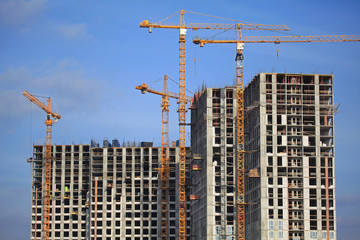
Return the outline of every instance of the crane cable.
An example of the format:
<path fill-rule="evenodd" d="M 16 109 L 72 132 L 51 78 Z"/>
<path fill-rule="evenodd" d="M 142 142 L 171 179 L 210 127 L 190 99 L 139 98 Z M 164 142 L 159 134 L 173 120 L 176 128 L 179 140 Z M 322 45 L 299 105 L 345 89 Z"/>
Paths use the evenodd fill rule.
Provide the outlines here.
<path fill-rule="evenodd" d="M 172 81 L 178 85 L 180 84 L 175 80 L 171 78 L 168 76 L 168 79 L 172 80 Z M 185 90 L 192 94 L 195 94 L 193 92 L 185 88 Z"/>
<path fill-rule="evenodd" d="M 159 78 L 148 84 L 150 86 L 148 87 L 153 87 L 154 85 L 155 84 L 164 78 L 162 77 L 160 78 Z"/>
<path fill-rule="evenodd" d="M 209 17 L 219 19 L 230 21 L 231 21 L 244 24 L 257 24 L 255 23 L 243 21 L 238 20 L 234 19 L 227 18 L 214 16 L 212 15 L 205 14 L 193 12 L 184 10 L 185 13 L 189 13 L 193 14 L 198 15 Z M 181 12 L 179 11 L 165 18 L 158 22 L 159 23 L 161 23 L 166 20 L 174 16 L 179 13 Z M 263 24 L 259 24 L 257 25 L 261 25 Z"/>

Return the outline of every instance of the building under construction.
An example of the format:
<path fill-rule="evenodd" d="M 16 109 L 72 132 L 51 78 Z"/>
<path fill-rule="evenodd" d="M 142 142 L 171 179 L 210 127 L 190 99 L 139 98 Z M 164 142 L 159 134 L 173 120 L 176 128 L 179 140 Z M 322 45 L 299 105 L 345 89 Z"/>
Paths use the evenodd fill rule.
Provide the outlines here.
<path fill-rule="evenodd" d="M 236 214 L 235 210 L 236 202 L 235 196 L 236 158 L 235 139 L 236 127 L 236 90 L 233 86 L 229 88 L 209 88 L 195 96 L 195 100 L 193 104 L 194 108 L 191 115 L 191 144 L 193 154 L 199 154 L 201 158 L 193 160 L 192 169 L 198 169 L 197 171 L 193 170 L 191 176 L 192 186 L 192 194 L 199 199 L 191 202 L 192 230 L 193 239 L 235 239 L 236 219 Z"/>
<path fill-rule="evenodd" d="M 333 75 L 259 73 L 247 86 L 244 93 L 245 113 L 245 129 L 246 239 L 256 240 L 265 239 L 336 239 L 335 183 L 334 178 L 334 124 Z M 101 148 L 97 144 L 87 145 L 53 145 L 51 208 L 51 239 L 123 239 L 127 240 L 146 239 L 160 239 L 160 180 L 159 175 L 161 148 L 149 146 L 135 147 L 111 147 L 107 144 Z M 235 87 L 209 88 L 195 95 L 191 115 L 191 147 L 188 151 L 187 182 L 187 239 L 229 240 L 236 238 L 236 117 L 237 96 Z M 33 167 L 32 220 L 31 239 L 42 239 L 42 200 L 44 177 L 43 161 L 45 152 L 44 146 L 34 146 Z M 173 145 L 170 149 L 169 214 L 169 239 L 178 239 L 178 174 L 179 148 Z"/>
<path fill-rule="evenodd" d="M 333 75 L 288 74 L 260 73 L 247 86 L 244 93 L 245 107 L 245 142 L 246 204 L 246 239 L 336 239 L 334 163 L 334 126 Z M 193 169 L 201 167 L 201 171 L 192 171 L 192 192 L 198 200 L 191 202 L 192 235 L 197 239 L 208 239 L 215 240 L 235 238 L 235 183 L 236 179 L 235 156 L 235 135 L 236 89 L 232 87 L 207 89 L 195 97 L 194 108 L 192 112 L 191 147 L 193 154 L 201 154 L 200 160 L 193 159 Z"/>
<path fill-rule="evenodd" d="M 261 73 L 256 76 L 245 89 L 245 105 L 247 110 L 245 116 L 245 129 L 247 133 L 246 150 L 248 150 L 245 165 L 247 169 L 257 168 L 261 174 L 260 179 L 248 178 L 246 182 L 246 200 L 249 204 L 246 213 L 246 234 L 249 239 L 336 239 L 334 144 L 334 114 L 333 75 L 305 74 L 287 74 Z"/>
<path fill-rule="evenodd" d="M 50 234 L 52 239 L 85 239 L 89 236 L 90 206 L 90 179 L 91 175 L 90 170 L 91 150 L 89 145 L 54 145 L 52 151 L 53 153 L 51 185 L 51 217 L 50 221 L 51 229 Z M 32 166 L 33 183 L 32 194 L 31 229 L 31 239 L 43 239 L 43 204 L 45 173 L 44 168 L 45 146 L 34 146 Z"/>
<path fill-rule="evenodd" d="M 261 73 L 256 76 L 245 89 L 245 116 L 246 148 L 247 152 L 245 164 L 246 170 L 257 168 L 260 174 L 260 178 L 246 178 L 246 201 L 248 202 L 246 214 L 246 233 L 247 239 L 336 239 L 336 231 L 334 147 L 334 120 L 333 75 L 305 74 L 287 74 Z"/>
<path fill-rule="evenodd" d="M 159 172 L 161 152 L 161 148 L 152 147 L 152 143 L 141 144 L 147 147 L 111 147 L 107 144 L 101 149 L 96 143 L 92 149 L 89 145 L 54 145 L 53 149 L 51 205 L 51 224 L 50 239 L 96 239 L 155 240 L 160 238 L 160 210 Z M 41 186 L 44 181 L 44 173 L 43 164 L 45 153 L 45 146 L 34 146 L 34 153 L 32 166 L 33 170 L 32 211 L 31 239 L 43 239 L 42 227 L 43 191 Z M 178 161 L 178 147 L 169 147 L 170 166 L 174 171 L 170 174 L 169 189 L 169 212 L 168 216 L 169 239 L 175 240 L 178 233 L 178 213 L 177 208 L 178 190 L 178 175 L 176 170 Z M 190 208 L 188 207 L 187 230 L 190 235 Z"/>

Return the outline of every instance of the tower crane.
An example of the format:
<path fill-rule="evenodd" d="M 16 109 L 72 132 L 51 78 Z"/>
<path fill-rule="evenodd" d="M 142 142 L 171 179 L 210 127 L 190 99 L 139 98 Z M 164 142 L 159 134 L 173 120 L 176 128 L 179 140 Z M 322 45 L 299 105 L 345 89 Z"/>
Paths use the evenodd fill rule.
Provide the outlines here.
<path fill-rule="evenodd" d="M 245 171 L 244 164 L 244 155 L 245 151 L 244 144 L 244 95 L 243 72 L 243 59 L 244 61 L 243 52 L 245 43 L 273 43 L 278 44 L 282 43 L 317 42 L 341 42 L 360 41 L 360 35 L 329 35 L 307 36 L 242 36 L 242 30 L 247 30 L 249 29 L 244 29 L 242 24 L 238 24 L 237 30 L 237 38 L 233 40 L 213 40 L 194 38 L 193 43 L 198 44 L 202 47 L 208 43 L 232 43 L 236 44 L 236 55 L 235 59 L 236 63 L 236 78 L 237 100 L 237 135 L 236 139 L 237 159 L 237 193 L 237 239 L 241 240 L 245 239 L 245 194 L 244 175 Z M 327 229 L 329 232 L 329 221 L 327 221 Z"/>
<path fill-rule="evenodd" d="M 164 75 L 163 91 L 161 92 L 150 89 L 145 83 L 135 87 L 139 90 L 144 94 L 148 92 L 162 96 L 162 135 L 161 158 L 160 178 L 161 184 L 161 240 L 168 240 L 168 212 L 169 180 L 170 169 L 169 166 L 169 98 L 179 99 L 179 95 L 175 93 L 168 91 L 167 82 L 168 76 Z M 191 101 L 192 99 L 191 97 L 185 96 L 186 103 Z"/>
<path fill-rule="evenodd" d="M 228 24 L 206 23 L 191 23 L 186 26 L 184 15 L 187 13 L 199 14 L 193 12 L 181 10 L 179 12 L 180 18 L 179 24 L 167 24 L 162 22 L 154 23 L 145 20 L 139 24 L 143 28 L 148 28 L 150 34 L 154 28 L 175 29 L 179 29 L 179 106 L 178 110 L 179 116 L 179 235 L 178 240 L 186 240 L 186 204 L 185 167 L 186 163 L 185 152 L 185 136 L 186 116 L 187 110 L 186 106 L 185 87 L 185 38 L 187 29 L 195 30 L 206 29 L 210 30 L 215 29 L 229 30 L 238 28 L 238 24 Z M 247 30 L 290 30 L 284 25 L 269 25 L 246 23 L 241 23 L 242 29 Z M 168 17 L 163 20 L 170 18 Z"/>
<path fill-rule="evenodd" d="M 47 106 L 37 99 L 37 98 L 26 91 L 24 91 L 23 94 L 28 99 L 42 109 L 47 113 L 46 122 L 45 120 L 46 128 L 46 135 L 45 158 L 45 172 L 44 193 L 43 202 L 44 206 L 43 215 L 43 240 L 49 240 L 50 224 L 50 204 L 51 182 L 51 171 L 52 149 L 52 125 L 60 119 L 61 119 L 61 115 L 53 112 L 50 97 L 47 100 L 48 106 Z"/>
<path fill-rule="evenodd" d="M 143 94 L 150 93 L 151 93 L 163 96 L 167 95 L 170 98 L 179 99 L 179 94 L 173 92 L 167 91 L 168 90 L 162 92 L 151 89 L 147 84 L 143 83 L 142 85 L 136 86 L 136 89 L 141 91 Z M 188 96 L 185 95 L 185 100 L 186 104 L 192 101 L 192 97 Z M 165 75 L 164 78 L 168 79 L 168 76 Z"/>

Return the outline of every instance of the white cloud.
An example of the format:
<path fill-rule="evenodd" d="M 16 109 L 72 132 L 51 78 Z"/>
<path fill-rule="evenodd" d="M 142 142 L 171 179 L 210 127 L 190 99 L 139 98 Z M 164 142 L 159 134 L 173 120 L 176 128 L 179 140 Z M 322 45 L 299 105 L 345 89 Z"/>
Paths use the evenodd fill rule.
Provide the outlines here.
<path fill-rule="evenodd" d="M 18 25 L 30 22 L 34 20 L 46 10 L 46 6 L 47 0 L 32 0 L 28 1 L 22 0 L 8 0 L 0 2 L 0 23 L 6 25 Z"/>
<path fill-rule="evenodd" d="M 14 90 L 0 90 L 0 121 L 8 119 L 11 119 L 16 116 L 19 117 L 26 112 L 29 108 L 29 107 L 26 103 L 25 105 L 21 95 L 23 91 L 19 90 L 18 91 Z"/>
<path fill-rule="evenodd" d="M 65 38 L 68 39 L 72 40 L 77 39 L 93 39 L 94 37 L 89 33 L 88 32 L 88 28 L 86 24 L 82 24 L 78 23 L 79 24 L 67 24 L 61 25 L 57 27 L 58 33 Z"/>
<path fill-rule="evenodd" d="M 32 76 L 31 75 L 27 68 L 21 67 L 17 68 L 10 68 L 5 72 L 1 74 L 0 75 L 0 83 L 9 85 L 13 85 L 20 84 L 25 81 L 30 80 L 28 79 Z"/>
<path fill-rule="evenodd" d="M 78 68 L 76 62 L 68 60 L 63 60 L 54 67 L 42 70 L 46 74 L 40 74 L 34 69 L 29 69 L 22 67 L 16 68 L 12 68 L 0 74 L 0 121 L 18 118 L 25 114 L 30 110 L 26 98 L 21 95 L 25 89 L 32 94 L 43 96 L 50 96 L 53 101 L 56 110 L 60 114 L 88 111 L 90 109 L 93 111 L 97 106 L 96 102 L 101 102 L 103 92 L 107 87 L 106 82 L 88 77 L 82 70 Z"/>

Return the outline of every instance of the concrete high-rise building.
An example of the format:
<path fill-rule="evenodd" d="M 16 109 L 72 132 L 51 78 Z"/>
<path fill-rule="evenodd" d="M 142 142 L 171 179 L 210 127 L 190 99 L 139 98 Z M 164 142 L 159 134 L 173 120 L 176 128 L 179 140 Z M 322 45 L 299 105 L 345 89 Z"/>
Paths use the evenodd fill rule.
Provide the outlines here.
<path fill-rule="evenodd" d="M 247 154 L 245 162 L 246 170 L 257 168 L 260 173 L 260 178 L 246 178 L 246 200 L 249 204 L 246 210 L 246 233 L 247 239 L 336 239 L 336 234 L 334 164 L 334 115 L 333 92 L 333 75 L 305 74 L 291 74 L 259 73 L 248 85 L 245 90 L 245 106 L 246 112 L 245 125 Z"/>
<path fill-rule="evenodd" d="M 245 144 L 247 153 L 245 154 L 246 186 L 246 239 L 256 240 L 271 239 L 336 239 L 334 163 L 334 112 L 332 75 L 259 73 L 245 89 Z M 200 154 L 203 160 L 192 160 L 198 171 L 192 171 L 192 192 L 198 200 L 191 202 L 192 236 L 196 239 L 233 239 L 235 235 L 236 204 L 235 200 L 236 180 L 235 158 L 236 110 L 236 90 L 232 88 L 210 88 L 195 96 L 194 110 L 192 112 L 191 146 L 193 154 Z M 261 177 L 248 176 L 251 169 L 256 169 Z"/>
<path fill-rule="evenodd" d="M 191 211 L 192 239 L 215 240 L 225 239 L 228 240 L 235 238 L 236 204 L 235 200 L 236 178 L 236 151 L 235 147 L 236 121 L 236 89 L 232 88 L 209 88 L 204 91 L 196 95 L 191 114 L 191 147 L 194 155 L 200 155 L 200 159 L 195 157 L 192 163 L 192 172 L 191 176 L 192 194 L 197 199 L 191 202 Z"/>
<path fill-rule="evenodd" d="M 161 216 L 159 182 L 159 173 L 161 154 L 161 148 L 155 147 L 114 147 L 102 148 L 96 147 L 92 148 L 88 145 L 54 145 L 53 150 L 51 206 L 51 222 L 50 239 L 75 239 L 148 240 L 160 239 L 160 220 Z M 32 166 L 33 170 L 32 215 L 31 239 L 42 239 L 42 199 L 43 191 L 41 187 L 44 181 L 44 171 L 42 167 L 45 154 L 45 146 L 34 146 L 33 162 Z M 176 170 L 178 166 L 178 147 L 170 147 L 169 152 L 171 172 L 169 186 L 169 240 L 176 240 L 178 224 L 178 175 Z M 188 206 L 187 230 L 190 235 L 190 210 Z M 191 149 L 187 148 L 188 156 Z"/>

